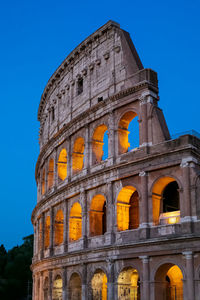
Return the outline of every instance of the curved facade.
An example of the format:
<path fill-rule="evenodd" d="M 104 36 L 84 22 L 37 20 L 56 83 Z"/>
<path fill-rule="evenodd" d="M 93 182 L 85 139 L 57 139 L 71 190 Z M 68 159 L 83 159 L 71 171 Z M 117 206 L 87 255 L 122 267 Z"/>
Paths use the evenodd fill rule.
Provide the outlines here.
<path fill-rule="evenodd" d="M 157 75 L 153 70 L 144 68 L 128 33 L 121 29 L 117 23 L 109 21 L 79 45 L 65 60 L 49 80 L 41 98 L 38 113 L 40 124 L 40 151 L 35 172 L 38 190 L 37 204 L 32 214 L 32 222 L 34 227 L 33 288 L 33 300 L 106 299 L 110 300 L 141 299 L 145 300 L 184 299 L 192 300 L 197 299 L 200 292 L 200 244 L 199 240 L 200 220 L 200 167 L 199 163 L 200 141 L 194 133 L 183 135 L 175 139 L 171 139 L 162 111 L 158 106 L 158 90 Z"/>

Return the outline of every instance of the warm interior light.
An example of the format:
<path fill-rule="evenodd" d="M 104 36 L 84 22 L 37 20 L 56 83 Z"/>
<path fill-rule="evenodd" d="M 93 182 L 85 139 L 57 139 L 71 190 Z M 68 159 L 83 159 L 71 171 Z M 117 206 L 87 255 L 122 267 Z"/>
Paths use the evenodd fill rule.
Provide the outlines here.
<path fill-rule="evenodd" d="M 58 160 L 58 175 L 61 180 L 64 180 L 67 176 L 67 152 L 65 148 L 61 150 Z"/>
<path fill-rule="evenodd" d="M 180 222 L 180 211 L 174 211 L 172 212 L 162 213 L 160 216 L 160 223 L 161 225 L 170 224 L 175 224 Z"/>
<path fill-rule="evenodd" d="M 90 211 L 90 235 L 92 236 L 103 235 L 106 230 L 106 211 L 104 208 L 105 202 L 105 198 L 103 195 L 99 194 L 94 196 L 91 202 Z"/>
<path fill-rule="evenodd" d="M 99 299 L 99 295 L 102 295 L 101 299 L 103 300 L 107 300 L 107 277 L 105 273 L 101 270 L 98 270 L 94 275 L 91 281 L 92 290 L 93 298 L 94 299 Z"/>
<path fill-rule="evenodd" d="M 45 227 L 44 242 L 45 248 L 46 250 L 49 246 L 50 242 L 50 216 L 47 216 L 45 222 Z"/>
<path fill-rule="evenodd" d="M 81 137 L 80 137 L 76 139 L 74 143 L 72 158 L 72 166 L 73 174 L 75 174 L 81 171 L 83 167 L 84 163 L 84 139 Z"/>
<path fill-rule="evenodd" d="M 54 228 L 55 236 L 55 245 L 58 245 L 62 244 L 63 240 L 64 223 L 64 216 L 62 210 L 59 210 L 56 215 L 55 220 L 55 230 Z"/>
<path fill-rule="evenodd" d="M 119 154 L 122 154 L 127 152 L 129 147 L 130 147 L 129 138 L 128 140 L 129 133 L 128 129 L 130 122 L 134 119 L 132 118 L 136 117 L 136 113 L 135 113 L 131 111 L 130 112 L 126 112 L 122 117 L 119 122 L 118 131 L 118 140 Z"/>
<path fill-rule="evenodd" d="M 81 238 L 82 234 L 82 212 L 81 205 L 77 202 L 75 203 L 74 203 L 72 207 L 70 212 L 69 227 L 69 240 L 71 241 L 75 241 Z"/>
<path fill-rule="evenodd" d="M 103 154 L 103 147 L 104 143 L 103 141 L 105 132 L 107 131 L 107 126 L 103 124 L 102 124 L 95 129 L 92 140 L 92 144 L 93 160 L 93 164 L 97 163 L 101 163 L 104 152 Z"/>
<path fill-rule="evenodd" d="M 54 182 L 54 160 L 52 159 L 51 158 L 49 162 L 48 177 L 48 188 L 51 188 L 53 186 Z"/>

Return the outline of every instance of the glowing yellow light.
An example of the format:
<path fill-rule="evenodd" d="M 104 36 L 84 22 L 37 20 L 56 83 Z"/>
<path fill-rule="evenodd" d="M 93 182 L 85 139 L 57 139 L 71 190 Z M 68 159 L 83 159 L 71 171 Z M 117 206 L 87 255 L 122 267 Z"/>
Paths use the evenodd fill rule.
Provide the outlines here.
<path fill-rule="evenodd" d="M 104 135 L 107 129 L 107 126 L 103 124 L 102 124 L 95 129 L 92 140 L 92 144 L 93 158 L 93 163 L 97 162 L 97 163 L 101 162 L 103 154 L 103 145 L 104 145 L 103 141 Z"/>
<path fill-rule="evenodd" d="M 45 225 L 44 240 L 45 248 L 46 250 L 49 246 L 50 242 L 50 216 L 47 216 L 46 218 Z"/>
<path fill-rule="evenodd" d="M 64 180 L 67 176 L 67 152 L 65 148 L 61 150 L 58 160 L 58 175 L 61 180 Z"/>
<path fill-rule="evenodd" d="M 49 163 L 48 178 L 48 188 L 51 188 L 53 186 L 54 182 L 54 160 L 52 159 L 50 159 Z"/>
<path fill-rule="evenodd" d="M 81 171 L 83 167 L 84 161 L 84 139 L 81 137 L 80 137 L 76 139 L 74 143 L 72 158 L 72 166 L 73 174 L 75 174 Z"/>
<path fill-rule="evenodd" d="M 161 225 L 168 224 L 175 224 L 180 222 L 180 211 L 174 211 L 172 212 L 162 213 L 160 216 L 160 223 Z"/>
<path fill-rule="evenodd" d="M 136 113 L 135 113 L 131 111 L 126 113 L 125 113 L 120 120 L 118 128 L 118 142 L 119 154 L 122 154 L 127 152 L 129 147 L 130 147 L 130 144 L 128 140 L 129 133 L 128 129 L 130 122 L 134 119 L 132 118 L 136 117 Z"/>
<path fill-rule="evenodd" d="M 62 210 L 59 210 L 56 215 L 55 220 L 55 245 L 59 245 L 62 244 L 63 240 L 64 223 L 64 218 Z"/>
<path fill-rule="evenodd" d="M 91 202 L 90 211 L 90 234 L 91 236 L 102 235 L 103 233 L 103 207 L 105 202 L 105 198 L 104 196 L 99 194 L 94 196 Z"/>
<path fill-rule="evenodd" d="M 72 207 L 70 212 L 69 227 L 69 240 L 71 241 L 75 241 L 81 238 L 82 234 L 82 214 L 81 205 L 77 202 L 75 203 L 74 203 Z"/>

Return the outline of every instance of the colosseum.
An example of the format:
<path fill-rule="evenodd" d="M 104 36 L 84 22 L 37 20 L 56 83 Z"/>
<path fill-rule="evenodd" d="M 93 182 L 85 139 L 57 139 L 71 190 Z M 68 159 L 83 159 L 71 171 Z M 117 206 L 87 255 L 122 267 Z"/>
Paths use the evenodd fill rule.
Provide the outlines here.
<path fill-rule="evenodd" d="M 144 68 L 128 33 L 120 28 L 119 24 L 109 21 L 86 39 L 73 50 L 58 68 L 49 80 L 41 97 L 38 113 L 38 119 L 40 123 L 40 150 L 35 173 L 38 190 L 37 204 L 32 213 L 32 221 L 34 228 L 34 254 L 32 266 L 33 276 L 33 300 L 40 300 L 170 300 L 200 300 L 200 137 L 193 131 L 171 138 L 162 110 L 159 107 L 157 72 Z"/>

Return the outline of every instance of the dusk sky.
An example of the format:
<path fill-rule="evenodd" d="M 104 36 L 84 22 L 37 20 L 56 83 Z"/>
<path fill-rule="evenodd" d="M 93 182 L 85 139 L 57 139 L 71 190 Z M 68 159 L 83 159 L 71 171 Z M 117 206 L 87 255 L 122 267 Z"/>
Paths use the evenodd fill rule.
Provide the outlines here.
<path fill-rule="evenodd" d="M 42 92 L 48 80 L 52 74 L 70 52 L 87 37 L 110 19 L 120 23 L 121 27 L 129 32 L 145 68 L 151 68 L 158 73 L 160 96 L 159 106 L 162 108 L 171 134 L 178 133 L 193 129 L 200 132 L 200 99 L 199 88 L 200 66 L 200 1 L 196 0 L 156 1 L 136 1 L 132 0 L 128 1 L 89 1 L 62 1 L 14 0 L 2 2 L 0 12 L 0 33 L 1 45 L 0 49 L 1 121 L 1 142 L 0 153 L 1 161 L 0 184 L 0 199 L 1 203 L 0 216 L 0 244 L 4 244 L 7 249 L 22 243 L 22 238 L 32 233 L 31 214 L 36 202 L 35 165 L 39 152 L 38 137 L 39 123 L 37 119 L 37 112 Z"/>

